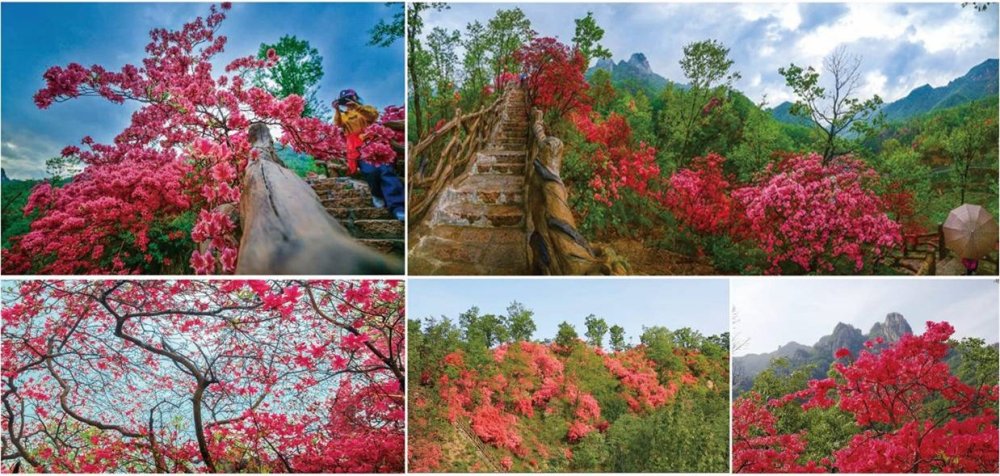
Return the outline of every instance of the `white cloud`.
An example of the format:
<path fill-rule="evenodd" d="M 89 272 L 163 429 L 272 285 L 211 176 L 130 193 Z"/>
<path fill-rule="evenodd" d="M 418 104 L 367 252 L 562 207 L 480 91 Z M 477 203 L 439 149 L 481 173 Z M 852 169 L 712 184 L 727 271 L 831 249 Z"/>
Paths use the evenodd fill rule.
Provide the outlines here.
<path fill-rule="evenodd" d="M 802 22 L 797 3 L 791 3 L 772 4 L 764 3 L 741 3 L 736 6 L 736 11 L 742 19 L 749 21 L 754 21 L 762 19 L 771 18 L 777 19 L 781 27 L 787 30 L 796 30 Z"/>

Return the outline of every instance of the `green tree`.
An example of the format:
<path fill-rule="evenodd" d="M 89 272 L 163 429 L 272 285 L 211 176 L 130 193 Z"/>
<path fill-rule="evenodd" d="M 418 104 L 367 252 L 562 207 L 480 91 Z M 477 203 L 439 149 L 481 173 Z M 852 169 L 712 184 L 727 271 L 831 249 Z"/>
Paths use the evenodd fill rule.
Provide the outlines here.
<path fill-rule="evenodd" d="M 932 169 L 924 163 L 920 153 L 912 148 L 904 146 L 895 139 L 890 137 L 882 145 L 882 149 L 877 158 L 875 168 L 879 173 L 883 195 L 888 192 L 905 191 L 913 196 L 913 207 L 912 211 L 896 210 L 889 210 L 891 218 L 902 223 L 916 220 L 916 216 L 928 216 L 932 211 L 936 198 L 932 188 Z M 902 213 L 910 213 L 904 217 Z"/>
<path fill-rule="evenodd" d="M 806 459 L 816 460 L 831 455 L 860 430 L 852 416 L 836 407 L 804 411 L 800 405 L 784 405 L 772 411 L 778 419 L 777 427 L 780 433 L 796 433 L 803 430 L 808 430 L 806 436 L 807 442 Z M 751 390 L 762 395 L 765 402 L 806 388 L 816 372 L 816 364 L 796 366 L 787 358 L 778 358 L 773 360 L 768 368 L 756 377 Z"/>
<path fill-rule="evenodd" d="M 704 343 L 704 338 L 700 332 L 687 327 L 683 327 L 672 332 L 673 341 L 677 347 L 688 349 L 700 349 Z"/>
<path fill-rule="evenodd" d="M 625 335 L 624 337 L 625 332 L 624 328 L 618 325 L 614 325 L 610 327 L 610 344 L 612 348 L 615 352 L 620 352 L 626 349 Z"/>
<path fill-rule="evenodd" d="M 992 178 L 988 181 L 996 182 L 997 144 L 998 140 L 996 118 L 982 120 L 968 120 L 961 126 L 951 131 L 946 140 L 945 147 L 952 161 L 951 174 L 953 178 L 953 182 L 959 193 L 959 199 L 955 206 L 966 203 L 967 195 L 976 190 L 976 185 L 988 182 L 975 179 L 987 176 Z M 979 116 L 975 113 L 973 117 Z"/>
<path fill-rule="evenodd" d="M 683 369 L 683 363 L 680 358 L 674 352 L 675 347 L 673 333 L 665 327 L 660 326 L 646 327 L 640 337 L 640 341 L 646 348 L 646 354 L 651 360 L 657 364 L 657 368 L 661 375 L 665 375 L 671 371 L 677 371 Z"/>
<path fill-rule="evenodd" d="M 459 315 L 459 324 L 464 332 L 464 338 L 466 342 L 472 349 L 479 350 L 488 349 L 510 340 L 509 334 L 503 320 L 492 314 L 479 315 L 480 311 L 478 307 L 472 307 L 467 311 Z"/>
<path fill-rule="evenodd" d="M 277 97 L 282 98 L 297 94 L 306 101 L 302 116 L 329 119 L 330 108 L 317 98 L 319 88 L 318 84 L 324 74 L 322 66 L 323 59 L 316 48 L 310 46 L 309 42 L 290 35 L 284 35 L 274 44 L 260 43 L 257 56 L 260 59 L 266 59 L 268 50 L 273 48 L 279 59 L 275 67 L 260 69 L 254 74 L 253 83 Z"/>
<path fill-rule="evenodd" d="M 1000 371 L 998 367 L 998 345 L 987 345 L 983 339 L 975 338 L 964 338 L 959 342 L 955 343 L 954 347 L 958 355 L 959 361 L 955 374 L 966 383 L 973 386 L 996 385 Z"/>
<path fill-rule="evenodd" d="M 518 66 L 512 54 L 536 35 L 532 29 L 530 21 L 520 8 L 515 8 L 497 11 L 495 16 L 487 22 L 486 33 L 486 49 L 487 57 L 491 66 L 491 80 L 498 77 L 505 71 L 512 72 L 517 70 Z"/>
<path fill-rule="evenodd" d="M 750 181 L 754 174 L 762 170 L 772 159 L 773 153 L 777 151 L 789 150 L 793 147 L 791 141 L 782 131 L 781 126 L 766 109 L 766 98 L 750 109 L 742 123 L 742 136 L 740 141 L 727 156 L 730 162 L 734 164 L 738 178 L 744 182 Z"/>
<path fill-rule="evenodd" d="M 369 32 L 369 44 L 374 46 L 387 47 L 393 44 L 397 40 L 403 38 L 405 28 L 404 15 L 402 7 L 402 3 L 388 2 L 384 4 L 391 8 L 399 8 L 399 11 L 393 13 L 391 20 L 380 19 L 377 23 Z"/>
<path fill-rule="evenodd" d="M 604 36 L 605 31 L 597 23 L 590 10 L 585 17 L 574 20 L 575 24 L 575 33 L 573 39 L 573 47 L 580 51 L 584 56 L 588 65 L 594 59 L 598 59 L 602 58 L 607 59 L 611 58 L 611 52 L 600 43 Z"/>
<path fill-rule="evenodd" d="M 605 472 L 607 461 L 609 454 L 608 447 L 603 433 L 595 431 L 589 434 L 573 446 L 573 456 L 570 467 L 571 471 L 578 472 Z"/>
<path fill-rule="evenodd" d="M 605 335 L 608 331 L 608 326 L 606 322 L 603 318 L 599 318 L 592 313 L 585 318 L 585 325 L 587 329 L 585 333 L 590 344 L 596 347 L 603 347 L 603 340 Z"/>
<path fill-rule="evenodd" d="M 826 164 L 836 156 L 856 150 L 859 141 L 843 139 L 846 132 L 867 133 L 881 122 L 880 116 L 877 112 L 883 101 L 877 94 L 867 99 L 858 98 L 862 78 L 860 72 L 861 58 L 848 53 L 845 47 L 841 46 L 823 60 L 823 71 L 829 78 L 829 89 L 820 85 L 820 75 L 813 67 L 803 68 L 794 64 L 778 70 L 798 98 L 790 113 L 810 120 L 818 137 L 817 146 Z"/>
<path fill-rule="evenodd" d="M 566 348 L 570 348 L 573 347 L 579 338 L 575 328 L 569 323 L 565 321 L 559 324 L 555 340 L 554 339 L 555 344 L 559 345 Z"/>
<path fill-rule="evenodd" d="M 454 90 L 457 79 L 457 73 L 459 64 L 457 50 L 461 43 L 461 36 L 459 31 L 455 30 L 449 31 L 436 26 L 427 36 L 427 46 L 430 57 L 431 79 L 435 85 L 435 94 L 451 94 Z"/>
<path fill-rule="evenodd" d="M 489 64 L 488 49 L 490 41 L 487 29 L 482 23 L 475 21 L 466 25 L 464 36 L 462 40 L 462 46 L 465 52 L 462 61 L 464 75 L 462 85 L 463 107 L 470 108 L 476 107 L 485 99 L 481 97 L 481 91 L 490 81 L 491 68 Z"/>
<path fill-rule="evenodd" d="M 521 303 L 514 301 L 507 308 L 506 324 L 511 341 L 530 341 L 531 337 L 536 330 L 536 325 L 533 319 L 534 312 L 524 307 Z"/>
<path fill-rule="evenodd" d="M 423 80 L 429 63 L 428 56 L 422 45 L 420 36 L 424 26 L 422 14 L 427 10 L 440 11 L 451 8 L 445 3 L 414 3 L 406 3 L 406 35 L 408 52 L 407 61 L 407 70 L 409 75 L 410 101 L 414 119 L 414 131 L 417 138 L 423 137 L 424 133 L 423 110 L 424 102 L 423 95 L 425 86 Z M 395 16 L 394 21 L 379 31 L 378 24 L 373 31 L 370 43 L 385 46 L 390 37 L 394 42 L 393 34 L 397 31 Z M 386 32 L 377 37 L 376 32 Z"/>
<path fill-rule="evenodd" d="M 733 69 L 734 61 L 729 58 L 729 49 L 717 40 L 710 39 L 687 44 L 683 48 L 683 57 L 679 62 L 689 86 L 688 100 L 682 116 L 683 137 L 679 146 L 679 151 L 682 162 L 692 158 L 691 146 L 696 122 L 709 105 L 709 101 L 714 98 L 720 101 L 726 97 L 734 82 L 740 79 L 741 74 Z"/>
<path fill-rule="evenodd" d="M 439 365 L 446 355 L 459 348 L 461 343 L 462 333 L 452 320 L 445 317 L 438 319 L 428 317 L 422 321 L 416 320 L 408 320 L 407 333 L 407 344 L 411 375 L 423 376 L 425 371 L 431 374 L 436 373 Z"/>

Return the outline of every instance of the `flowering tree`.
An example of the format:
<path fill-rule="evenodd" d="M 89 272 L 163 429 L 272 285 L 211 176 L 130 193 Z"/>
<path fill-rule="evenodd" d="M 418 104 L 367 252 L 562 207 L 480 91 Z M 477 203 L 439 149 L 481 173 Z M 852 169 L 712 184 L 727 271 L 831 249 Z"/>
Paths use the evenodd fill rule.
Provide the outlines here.
<path fill-rule="evenodd" d="M 40 472 L 345 472 L 403 471 L 404 316 L 402 284 L 389 281 L 340 282 L 186 281 L 32 281 L 3 289 L 3 467 Z"/>
<path fill-rule="evenodd" d="M 994 473 L 998 471 L 997 384 L 970 386 L 951 373 L 947 360 L 950 349 L 948 340 L 955 330 L 946 322 L 927 322 L 927 332 L 920 336 L 906 335 L 893 345 L 885 347 L 880 338 L 869 342 L 855 359 L 847 348 L 835 351 L 834 378 L 810 381 L 807 388 L 767 402 L 754 393 L 736 400 L 733 407 L 733 465 L 736 472 L 800 472 L 833 470 L 852 473 L 872 472 L 887 473 L 912 472 L 971 472 Z M 802 461 L 810 428 L 794 433 L 780 433 L 773 410 L 789 405 L 799 405 L 806 412 L 835 408 L 852 416 L 858 431 L 832 454 L 817 461 Z"/>
<path fill-rule="evenodd" d="M 587 66 L 586 59 L 580 51 L 569 47 L 550 37 L 535 38 L 529 43 L 523 46 L 514 53 L 514 58 L 521 66 L 522 72 L 527 75 L 527 86 L 530 99 L 534 106 L 559 118 L 565 117 L 570 111 L 589 111 L 587 91 L 589 87 L 584 75 Z"/>
<path fill-rule="evenodd" d="M 343 133 L 331 124 L 302 115 L 304 100 L 295 94 L 279 100 L 263 89 L 244 84 L 244 73 L 274 65 L 279 60 L 272 49 L 263 60 L 250 55 L 231 62 L 223 75 L 213 76 L 212 59 L 223 51 L 227 38 L 218 34 L 230 4 L 223 3 L 220 10 L 213 5 L 208 16 L 185 24 L 180 30 L 153 29 L 141 65 L 127 64 L 115 73 L 97 65 L 86 67 L 76 63 L 52 67 L 44 73 L 45 85 L 33 98 L 39 108 L 82 97 L 100 97 L 115 104 L 134 103 L 140 108 L 131 115 L 131 123 L 109 144 L 98 144 L 88 136 L 81 141 L 83 148 L 68 145 L 61 155 L 79 159 L 87 169 L 59 190 L 44 184 L 36 188 L 23 212 L 39 214 L 29 233 L 18 239 L 4 256 L 6 272 L 63 274 L 159 272 L 177 270 L 176 263 L 189 261 L 199 272 L 234 271 L 237 241 L 231 237 L 236 225 L 219 206 L 239 202 L 243 169 L 252 158 L 246 131 L 255 121 L 283 130 L 281 140 L 298 151 L 326 160 L 344 157 Z M 377 145 L 370 146 L 365 159 L 382 164 L 396 159 Z M 202 252 L 191 255 L 193 245 L 176 245 L 189 237 L 202 246 Z M 372 136 L 381 141 L 386 134 L 376 133 Z"/>
<path fill-rule="evenodd" d="M 595 120 L 594 115 L 580 112 L 572 115 L 573 123 L 583 135 L 588 143 L 593 144 L 596 148 L 589 158 L 593 173 L 588 183 L 592 190 L 594 199 L 599 202 L 609 206 L 626 190 L 631 190 L 639 196 L 655 196 L 658 192 L 655 186 L 661 170 L 656 162 L 656 150 L 644 142 L 633 144 L 632 131 L 626 119 L 617 113 L 612 113 L 604 120 Z"/>
<path fill-rule="evenodd" d="M 693 167 L 675 173 L 670 180 L 673 186 L 663 201 L 680 221 L 699 233 L 728 235 L 737 240 L 746 239 L 767 255 L 766 271 L 770 273 L 797 272 L 832 272 L 847 266 L 856 272 L 881 258 L 901 241 L 900 225 L 886 215 L 886 203 L 873 191 L 878 174 L 861 161 L 847 156 L 839 157 L 824 166 L 821 156 L 811 154 L 804 156 L 791 156 L 766 168 L 752 183 L 740 186 L 732 184 L 722 171 L 725 159 L 716 155 L 695 159 Z"/>

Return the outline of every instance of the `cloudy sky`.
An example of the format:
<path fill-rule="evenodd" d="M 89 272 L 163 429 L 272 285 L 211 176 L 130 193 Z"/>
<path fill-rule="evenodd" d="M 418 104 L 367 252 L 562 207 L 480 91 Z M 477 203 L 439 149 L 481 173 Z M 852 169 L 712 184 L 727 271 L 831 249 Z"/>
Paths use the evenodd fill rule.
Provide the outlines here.
<path fill-rule="evenodd" d="M 589 313 L 604 318 L 610 325 L 618 324 L 626 329 L 626 337 L 637 343 L 644 326 L 664 326 L 670 329 L 690 327 L 708 336 L 728 331 L 728 285 L 725 279 L 581 279 L 429 279 L 411 280 L 408 285 L 408 316 L 413 319 L 445 316 L 453 320 L 473 306 L 478 306 L 481 314 L 506 314 L 507 305 L 516 300 L 532 310 L 537 328 L 534 339 L 554 338 L 559 323 L 565 321 L 573 324 L 581 336 L 585 330 L 584 319 Z"/>
<path fill-rule="evenodd" d="M 186 22 L 208 13 L 208 4 L 174 3 L 98 4 L 12 4 L 2 4 L 2 21 L 0 53 L 2 60 L 2 131 L 2 165 L 11 178 L 37 178 L 44 175 L 45 159 L 57 155 L 64 146 L 78 143 L 83 136 L 90 135 L 99 142 L 108 142 L 128 123 L 133 107 L 111 104 L 99 98 L 83 98 L 54 105 L 45 111 L 35 108 L 32 95 L 45 84 L 41 74 L 51 66 L 78 62 L 85 65 L 99 64 L 116 71 L 124 64 L 141 62 L 148 39 L 148 30 L 157 27 L 179 28 Z M 236 3 L 220 30 L 229 40 L 225 52 L 217 56 L 214 70 L 218 76 L 232 59 L 256 53 L 261 42 L 273 43 L 287 33 L 306 40 L 322 55 L 324 73 L 319 96 L 327 102 L 343 88 L 354 88 L 368 102 L 380 107 L 404 102 L 404 60 L 402 39 L 387 48 L 367 46 L 368 30 L 382 18 L 389 19 L 402 5 L 388 6 L 381 2 L 361 4 L 312 4 Z"/>
<path fill-rule="evenodd" d="M 710 38 L 719 40 L 731 49 L 730 55 L 743 78 L 736 86 L 758 102 L 766 95 L 771 106 L 792 98 L 777 70 L 791 63 L 820 67 L 822 58 L 841 45 L 863 59 L 864 94 L 880 94 L 887 101 L 898 99 L 923 84 L 942 86 L 987 59 L 998 57 L 998 8 L 994 6 L 984 13 L 957 4 L 871 4 L 853 3 L 831 4 L 804 3 L 800 4 L 756 3 L 724 4 L 518 4 L 530 19 L 535 30 L 542 36 L 553 36 L 568 44 L 572 40 L 575 20 L 592 10 L 598 23 L 606 32 L 603 44 L 611 50 L 615 61 L 626 60 L 635 52 L 645 52 L 653 71 L 669 79 L 683 82 L 683 75 L 678 63 L 682 56 L 682 45 Z M 451 29 L 461 29 L 474 19 L 484 23 L 504 4 L 453 4 L 450 10 L 428 13 L 426 33 L 435 26 Z"/>
<path fill-rule="evenodd" d="M 916 333 L 924 332 L 927 321 L 948 321 L 956 330 L 954 337 L 979 337 L 990 343 L 997 342 L 1000 335 L 998 283 L 991 279 L 836 279 L 814 278 L 801 279 L 758 278 L 732 280 L 731 299 L 739 319 L 734 340 L 748 339 L 747 344 L 733 355 L 770 352 L 791 341 L 811 346 L 821 337 L 830 333 L 839 321 L 849 324 L 867 333 L 874 323 L 883 321 L 888 313 L 897 312 L 903 315 Z"/>

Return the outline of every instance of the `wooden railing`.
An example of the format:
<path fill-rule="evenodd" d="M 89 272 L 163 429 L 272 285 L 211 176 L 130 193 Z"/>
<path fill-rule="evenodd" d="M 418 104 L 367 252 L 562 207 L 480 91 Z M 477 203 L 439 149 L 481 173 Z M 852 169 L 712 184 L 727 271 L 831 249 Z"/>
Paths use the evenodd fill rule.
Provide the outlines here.
<path fill-rule="evenodd" d="M 567 200 L 568 192 L 560 177 L 563 154 L 563 142 L 559 139 L 546 134 L 542 112 L 536 109 L 532 111 L 533 120 L 529 132 L 529 149 L 527 161 L 526 191 L 525 191 L 527 251 L 530 271 L 535 274 L 552 275 L 627 275 L 626 266 L 616 258 L 610 249 L 593 247 L 577 229 L 574 217 Z"/>
<path fill-rule="evenodd" d="M 470 161 L 475 154 L 491 141 L 499 127 L 504 104 L 512 90 L 509 86 L 497 100 L 475 112 L 463 115 L 460 109 L 456 110 L 455 117 L 411 147 L 408 156 L 410 175 L 408 185 L 409 197 L 408 218 L 412 224 L 419 222 L 428 211 L 445 187 L 458 176 L 465 172 Z"/>
<path fill-rule="evenodd" d="M 239 220 L 242 233 L 236 273 L 262 275 L 403 274 L 402 260 L 381 254 L 362 245 L 351 237 L 346 229 L 328 214 L 313 189 L 293 172 L 283 166 L 274 149 L 273 140 L 266 125 L 257 123 L 249 128 L 249 139 L 256 155 L 244 172 L 239 209 Z"/>

